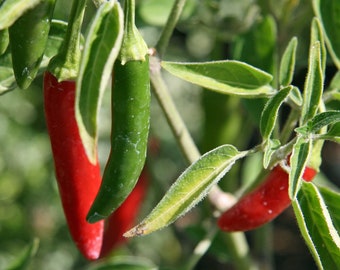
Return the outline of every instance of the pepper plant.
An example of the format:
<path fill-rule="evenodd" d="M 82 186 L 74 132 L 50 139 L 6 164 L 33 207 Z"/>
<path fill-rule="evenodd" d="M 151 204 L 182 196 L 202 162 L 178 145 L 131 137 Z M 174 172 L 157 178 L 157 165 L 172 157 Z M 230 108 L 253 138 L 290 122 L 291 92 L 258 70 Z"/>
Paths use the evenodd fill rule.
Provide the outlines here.
<path fill-rule="evenodd" d="M 8 269 L 32 267 L 66 269 L 208 269 L 272 269 L 337 269 L 340 264 L 339 172 L 336 153 L 339 149 L 340 135 L 340 35 L 338 11 L 340 2 L 328 0 L 281 1 L 179 0 L 87 0 L 1 0 L 0 5 L 0 122 L 2 126 L 0 160 L 1 211 L 6 218 L 1 218 L 0 268 Z M 293 234 L 287 228 L 292 228 L 303 247 L 294 254 L 300 256 L 300 261 L 291 264 L 293 253 L 285 256 L 274 239 Z M 32 120 L 25 122 L 28 103 L 33 113 Z M 9 210 L 27 206 L 27 214 Z M 31 155 L 29 144 L 33 145 L 41 155 Z M 33 240 L 20 255 L 20 249 L 29 238 Z M 12 228 L 18 219 L 22 227 L 16 230 Z M 32 229 L 17 233 L 29 224 Z M 14 159 L 20 166 L 10 167 Z"/>

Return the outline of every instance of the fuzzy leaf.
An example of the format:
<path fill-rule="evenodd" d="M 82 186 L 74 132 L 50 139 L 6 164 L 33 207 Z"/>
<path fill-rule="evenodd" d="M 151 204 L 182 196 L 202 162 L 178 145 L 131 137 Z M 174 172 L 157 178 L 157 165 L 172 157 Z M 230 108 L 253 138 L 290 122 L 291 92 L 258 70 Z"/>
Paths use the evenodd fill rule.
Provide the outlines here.
<path fill-rule="evenodd" d="M 339 229 L 339 203 L 340 198 L 339 194 L 332 194 L 323 190 L 322 194 L 313 183 L 309 183 L 303 182 L 300 190 L 297 196 L 297 200 L 294 200 L 292 204 L 298 223 L 300 230 L 320 270 L 321 269 L 337 269 L 340 264 L 340 237 L 338 233 Z"/>
<path fill-rule="evenodd" d="M 304 88 L 302 110 L 300 124 L 305 124 L 308 120 L 312 119 L 317 112 L 321 98 L 323 90 L 323 76 L 321 58 L 320 42 L 318 41 L 313 44 L 310 49 L 309 62 L 308 72 Z"/>
<path fill-rule="evenodd" d="M 320 48 L 321 62 L 321 66 L 323 74 L 324 74 L 326 67 L 327 53 L 325 44 L 324 37 L 321 24 L 319 19 L 317 18 L 313 18 L 311 26 L 311 34 L 310 43 L 311 45 L 315 44 L 315 42 L 319 41 L 320 43 Z"/>
<path fill-rule="evenodd" d="M 314 118 L 309 121 L 307 125 L 308 127 L 308 131 L 312 133 L 315 133 L 325 126 L 327 126 L 333 124 L 337 122 L 340 122 L 340 111 L 326 111 L 328 112 L 323 112 L 319 114 L 317 114 Z"/>
<path fill-rule="evenodd" d="M 218 182 L 230 169 L 235 162 L 237 160 L 245 156 L 248 152 L 239 152 L 233 145 L 223 145 L 208 152 L 185 170 L 171 187 L 163 198 L 147 217 L 139 224 L 127 232 L 124 236 L 131 237 L 141 235 L 145 235 L 165 227 L 172 223 L 187 212 L 206 196 L 212 186 Z"/>
<path fill-rule="evenodd" d="M 285 86 L 287 86 L 291 84 L 293 78 L 295 66 L 296 52 L 298 41 L 296 37 L 293 37 L 290 41 L 285 50 L 282 57 L 280 65 L 279 77 L 280 85 Z"/>
<path fill-rule="evenodd" d="M 278 92 L 270 99 L 269 99 L 264 108 L 262 112 L 260 124 L 260 131 L 263 138 L 263 140 L 267 140 L 271 135 L 275 125 L 280 107 L 289 94 L 293 87 L 289 86 L 284 88 Z"/>
<path fill-rule="evenodd" d="M 84 49 L 81 60 L 79 75 L 77 81 L 76 110 L 76 117 L 82 140 L 87 154 L 91 162 L 95 163 L 97 159 L 97 116 L 101 102 L 101 98 L 108 82 L 112 72 L 114 62 L 118 55 L 123 37 L 123 13 L 119 3 L 116 1 L 107 1 L 102 4 L 97 11 L 95 16 L 90 26 L 86 39 Z"/>
<path fill-rule="evenodd" d="M 12 25 L 25 11 L 34 7 L 43 0 L 5 0 L 0 6 L 0 30 L 6 29 Z"/>
<path fill-rule="evenodd" d="M 302 180 L 302 176 L 306 167 L 308 160 L 310 154 L 312 150 L 312 141 L 310 140 L 306 142 L 304 138 L 302 137 L 298 137 L 298 141 L 294 144 L 292 154 L 290 159 L 291 169 L 290 173 L 289 174 L 289 195 L 292 201 L 293 200 L 294 200 L 301 185 Z"/>
<path fill-rule="evenodd" d="M 317 16 L 321 22 L 322 26 L 325 36 L 326 43 L 333 61 L 339 70 L 340 68 L 340 20 L 339 12 L 340 10 L 340 1 L 328 0 L 313 0 L 313 5 L 315 12 Z"/>
<path fill-rule="evenodd" d="M 224 60 L 226 61 L 216 61 L 197 63 L 162 62 L 162 67 L 174 75 L 182 79 L 192 83 L 223 94 L 234 95 L 249 98 L 271 96 L 275 92 L 269 85 L 272 79 L 271 75 L 261 70 L 240 61 Z"/>

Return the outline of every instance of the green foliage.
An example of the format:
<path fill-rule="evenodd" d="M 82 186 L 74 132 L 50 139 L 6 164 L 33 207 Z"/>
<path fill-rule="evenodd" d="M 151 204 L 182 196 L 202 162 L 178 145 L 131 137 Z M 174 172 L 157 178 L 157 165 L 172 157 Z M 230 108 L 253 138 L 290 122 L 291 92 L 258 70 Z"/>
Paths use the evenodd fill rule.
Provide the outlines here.
<path fill-rule="evenodd" d="M 340 238 L 338 232 L 339 228 L 338 215 L 333 212 L 336 209 L 332 208 L 328 209 L 327 204 L 329 202 L 334 203 L 334 199 L 339 199 L 339 194 L 334 193 L 324 189 L 322 194 L 314 184 L 310 183 L 303 183 L 301 190 L 298 195 L 297 200 L 293 201 L 293 205 L 302 234 L 312 253 L 316 262 L 320 269 L 328 269 L 337 268 L 340 262 L 339 250 L 340 244 Z"/>
<path fill-rule="evenodd" d="M 136 21 L 141 39 L 160 50 L 150 50 L 150 74 L 153 88 L 150 137 L 160 143 L 159 147 L 149 148 L 147 164 L 152 176 L 152 182 L 138 224 L 128 232 L 128 236 L 150 234 L 141 238 L 130 238 L 128 244 L 116 249 L 110 257 L 98 263 L 85 262 L 79 255 L 68 234 L 57 193 L 49 145 L 44 122 L 41 89 L 41 77 L 51 59 L 60 51 L 62 42 L 67 34 L 69 1 L 57 0 L 45 51 L 36 77 L 27 91 L 18 91 L 13 71 L 11 50 L 6 35 L 7 29 L 26 12 L 42 1 L 26 1 L 0 0 L 0 111 L 0 268 L 4 269 L 16 261 L 18 266 L 30 263 L 33 269 L 165 269 L 206 269 L 205 263 L 209 257 L 209 266 L 250 270 L 260 259 L 278 255 L 263 240 L 263 233 L 270 239 L 270 225 L 249 233 L 250 246 L 243 233 L 228 235 L 217 231 L 214 216 L 229 207 L 246 190 L 261 183 L 264 174 L 275 165 L 284 164 L 289 167 L 289 194 L 300 231 L 319 269 L 336 269 L 340 262 L 340 245 L 339 196 L 334 187 L 338 185 L 339 173 L 336 154 L 340 141 L 340 52 L 339 1 L 313 0 L 314 19 L 310 1 L 196 0 L 154 0 L 136 1 Z M 84 39 L 79 35 L 82 52 L 78 80 L 78 119 L 87 151 L 91 155 L 98 146 L 100 163 L 104 166 L 109 154 L 111 118 L 108 88 L 113 64 L 121 47 L 122 15 L 117 1 L 94 1 L 99 7 L 88 2 L 82 30 L 88 29 Z M 321 171 L 314 183 L 306 183 L 300 179 L 305 168 L 321 160 L 321 150 L 323 150 Z M 28 246 L 27 252 L 20 252 L 35 236 L 40 239 L 40 250 L 33 258 L 34 244 Z M 157 38 L 165 33 L 172 38 L 163 44 L 157 43 Z M 275 268 L 272 264 L 273 258 L 262 261 L 265 268 Z M 294 242 L 284 244 L 293 246 L 301 237 L 294 235 Z M 165 96 L 156 92 L 160 88 L 171 95 Z M 183 12 L 176 14 L 179 5 L 184 5 Z M 278 219 L 272 226 L 282 225 Z M 290 164 L 286 164 L 287 158 L 291 153 Z M 201 156 L 196 145 L 205 153 Z M 317 183 L 327 183 L 325 188 Z M 323 145 L 332 146 L 324 150 Z"/>

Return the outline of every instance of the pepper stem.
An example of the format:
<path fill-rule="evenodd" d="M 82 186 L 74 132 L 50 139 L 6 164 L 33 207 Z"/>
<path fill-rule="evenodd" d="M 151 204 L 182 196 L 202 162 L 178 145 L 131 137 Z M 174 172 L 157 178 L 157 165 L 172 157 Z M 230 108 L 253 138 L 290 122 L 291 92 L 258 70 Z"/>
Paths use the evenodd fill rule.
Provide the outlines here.
<path fill-rule="evenodd" d="M 85 9 L 86 5 L 86 0 L 74 0 L 73 3 L 67 30 L 65 38 L 61 48 L 59 52 L 51 61 L 48 68 L 51 73 L 59 80 L 57 81 L 63 81 L 72 79 L 77 78 L 81 54 L 80 49 L 81 28 L 84 16 Z"/>
<path fill-rule="evenodd" d="M 135 0 L 126 0 L 124 6 L 124 32 L 121 50 L 120 49 L 120 54 L 118 57 L 123 65 L 127 62 L 132 61 L 139 61 L 137 60 L 145 61 L 145 57 L 147 53 L 148 48 L 143 38 L 135 25 Z"/>

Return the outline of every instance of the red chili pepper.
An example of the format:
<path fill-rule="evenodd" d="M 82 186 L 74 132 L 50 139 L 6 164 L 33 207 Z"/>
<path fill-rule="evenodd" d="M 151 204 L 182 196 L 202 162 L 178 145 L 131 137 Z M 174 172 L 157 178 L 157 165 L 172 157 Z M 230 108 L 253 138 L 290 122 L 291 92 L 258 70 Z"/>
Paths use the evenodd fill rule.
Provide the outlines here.
<path fill-rule="evenodd" d="M 272 220 L 285 210 L 290 205 L 291 201 L 288 194 L 288 188 L 289 176 L 287 172 L 285 171 L 278 165 L 270 172 L 265 181 L 254 190 L 240 199 L 235 205 L 222 214 L 218 221 L 218 225 L 221 230 L 230 232 L 235 231 L 245 231 L 257 228 Z M 313 168 L 306 167 L 302 178 L 306 181 L 311 181 L 317 173 Z"/>
<path fill-rule="evenodd" d="M 149 176 L 147 171 L 145 167 L 142 172 L 136 185 L 125 201 L 122 204 L 116 211 L 112 213 L 106 222 L 102 248 L 100 255 L 101 258 L 106 256 L 115 248 L 125 243 L 128 239 L 122 236 L 129 228 L 131 228 L 139 212 L 141 205 L 141 203 L 145 196 L 147 188 Z"/>
<path fill-rule="evenodd" d="M 51 73 L 47 72 L 44 75 L 44 91 L 45 113 L 46 121 L 51 143 L 57 180 L 63 208 L 71 235 L 78 248 L 85 258 L 92 260 L 99 258 L 102 242 L 104 226 L 103 220 L 92 225 L 86 221 L 86 216 L 99 189 L 101 181 L 100 169 L 98 161 L 95 166 L 89 161 L 85 152 L 79 133 L 75 117 L 75 81 L 65 81 L 59 82 Z"/>

